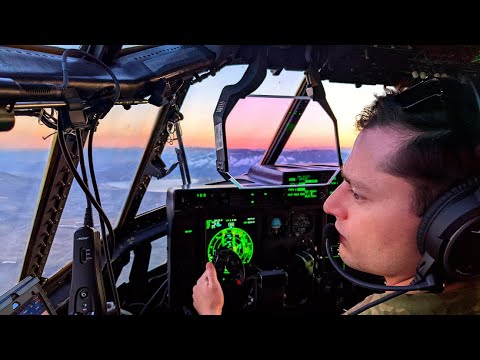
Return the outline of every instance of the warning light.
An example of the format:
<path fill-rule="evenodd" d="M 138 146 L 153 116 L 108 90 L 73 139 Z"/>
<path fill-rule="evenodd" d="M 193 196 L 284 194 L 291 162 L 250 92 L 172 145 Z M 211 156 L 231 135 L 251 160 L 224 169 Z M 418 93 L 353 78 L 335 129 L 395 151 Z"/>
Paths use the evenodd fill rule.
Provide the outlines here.
<path fill-rule="evenodd" d="M 236 284 L 240 286 L 241 285 L 241 281 L 242 280 L 238 279 L 236 280 Z"/>

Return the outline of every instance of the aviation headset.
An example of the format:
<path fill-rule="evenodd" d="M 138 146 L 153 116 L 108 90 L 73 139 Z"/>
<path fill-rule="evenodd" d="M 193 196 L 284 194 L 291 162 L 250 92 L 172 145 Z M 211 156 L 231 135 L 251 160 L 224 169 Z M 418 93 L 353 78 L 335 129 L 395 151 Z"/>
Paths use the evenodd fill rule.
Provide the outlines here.
<path fill-rule="evenodd" d="M 423 216 L 417 232 L 417 245 L 423 260 L 417 268 L 417 278 L 424 278 L 427 274 L 434 273 L 442 279 L 460 279 L 480 274 L 480 177 L 473 177 L 445 192 L 429 207 Z M 480 101 L 476 87 L 470 79 L 457 80 L 450 78 L 433 78 L 421 82 L 396 95 L 405 112 L 419 111 L 422 106 L 433 107 L 432 100 L 443 107 L 454 130 L 462 131 L 466 139 L 474 146 L 480 144 Z"/>

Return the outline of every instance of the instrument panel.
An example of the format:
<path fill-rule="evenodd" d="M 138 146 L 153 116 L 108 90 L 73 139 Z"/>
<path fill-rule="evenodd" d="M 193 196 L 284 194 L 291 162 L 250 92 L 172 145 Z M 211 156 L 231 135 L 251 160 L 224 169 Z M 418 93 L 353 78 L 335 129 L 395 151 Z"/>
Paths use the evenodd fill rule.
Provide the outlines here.
<path fill-rule="evenodd" d="M 169 305 L 173 306 L 192 305 L 192 288 L 204 270 L 207 261 L 215 262 L 220 254 L 225 254 L 221 268 L 217 268 L 217 274 L 226 295 L 234 293 L 241 297 L 249 298 L 243 279 L 254 279 L 261 282 L 261 288 L 266 292 L 267 284 L 271 284 L 272 299 L 280 297 L 282 292 L 287 292 L 289 271 L 294 268 L 297 274 L 299 259 L 305 262 L 305 274 L 310 272 L 317 254 L 316 246 L 321 243 L 322 229 L 326 221 L 326 216 L 322 209 L 329 192 L 327 186 L 271 187 L 251 189 L 239 189 L 233 186 L 224 185 L 169 189 L 167 195 L 167 215 L 169 224 L 168 243 Z M 240 295 L 242 288 L 247 293 Z"/>

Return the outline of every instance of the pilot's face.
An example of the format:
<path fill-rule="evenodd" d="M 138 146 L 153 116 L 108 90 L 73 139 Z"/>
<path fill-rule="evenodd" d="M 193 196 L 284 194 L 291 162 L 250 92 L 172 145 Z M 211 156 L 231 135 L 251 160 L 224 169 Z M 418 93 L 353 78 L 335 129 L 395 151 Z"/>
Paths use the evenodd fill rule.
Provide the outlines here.
<path fill-rule="evenodd" d="M 346 179 L 336 190 L 327 200 L 324 205 L 324 211 L 336 217 L 336 227 L 340 234 L 340 256 L 347 265 L 356 269 L 385 277 L 389 285 L 397 284 L 414 276 L 416 267 L 421 258 L 416 245 L 416 234 L 421 219 L 414 212 L 412 202 L 413 188 L 405 179 L 387 174 L 381 169 L 380 164 L 389 159 L 392 152 L 398 149 L 402 141 L 399 133 L 388 129 L 367 129 L 360 133 L 342 170 Z"/>

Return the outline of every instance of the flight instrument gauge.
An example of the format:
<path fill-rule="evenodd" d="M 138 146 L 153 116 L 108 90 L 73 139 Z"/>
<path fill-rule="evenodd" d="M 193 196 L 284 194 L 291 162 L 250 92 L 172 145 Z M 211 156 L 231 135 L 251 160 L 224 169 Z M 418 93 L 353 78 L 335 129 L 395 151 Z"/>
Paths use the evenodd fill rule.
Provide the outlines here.
<path fill-rule="evenodd" d="M 295 236 L 299 236 L 305 234 L 306 234 L 312 230 L 313 226 L 313 221 L 310 215 L 304 214 L 305 213 L 301 213 L 299 214 L 298 214 L 293 217 L 292 226 L 292 231 Z"/>

